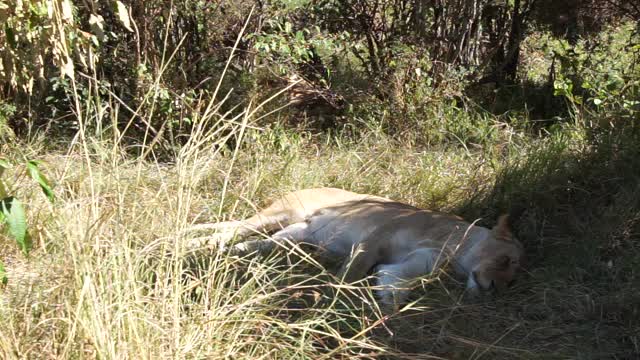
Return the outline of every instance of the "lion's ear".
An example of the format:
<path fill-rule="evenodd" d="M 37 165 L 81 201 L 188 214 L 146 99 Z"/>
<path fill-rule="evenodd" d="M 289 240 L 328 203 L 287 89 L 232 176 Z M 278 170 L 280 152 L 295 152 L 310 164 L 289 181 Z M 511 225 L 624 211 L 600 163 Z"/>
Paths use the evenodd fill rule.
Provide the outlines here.
<path fill-rule="evenodd" d="M 506 241 L 512 241 L 513 235 L 508 222 L 509 215 L 505 214 L 499 217 L 497 225 L 492 229 L 493 234 L 496 239 Z"/>

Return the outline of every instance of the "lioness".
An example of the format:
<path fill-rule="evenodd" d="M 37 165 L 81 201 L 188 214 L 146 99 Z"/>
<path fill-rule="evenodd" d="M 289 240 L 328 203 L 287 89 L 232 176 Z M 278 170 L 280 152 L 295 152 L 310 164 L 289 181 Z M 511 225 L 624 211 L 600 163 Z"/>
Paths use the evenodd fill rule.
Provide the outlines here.
<path fill-rule="evenodd" d="M 292 192 L 279 199 L 262 211 L 245 220 L 222 222 L 209 226 L 217 231 L 215 239 L 219 246 L 226 247 L 226 242 L 234 237 L 245 238 L 254 233 L 272 233 L 271 238 L 241 242 L 232 247 L 233 251 L 262 251 L 270 249 L 279 242 L 289 241 L 315 245 L 327 255 L 346 259 L 339 275 L 349 282 L 364 278 L 370 271 L 377 275 L 378 294 L 383 304 L 401 304 L 408 294 L 408 281 L 430 273 L 440 265 L 446 262 L 452 263 L 455 272 L 466 277 L 468 290 L 475 294 L 482 290 L 503 290 L 512 282 L 519 267 L 523 251 L 522 245 L 514 238 L 509 228 L 506 214 L 500 217 L 497 224 L 492 230 L 471 224 L 456 216 L 421 209 L 385 198 L 371 195 L 359 194 L 335 188 L 316 188 Z"/>

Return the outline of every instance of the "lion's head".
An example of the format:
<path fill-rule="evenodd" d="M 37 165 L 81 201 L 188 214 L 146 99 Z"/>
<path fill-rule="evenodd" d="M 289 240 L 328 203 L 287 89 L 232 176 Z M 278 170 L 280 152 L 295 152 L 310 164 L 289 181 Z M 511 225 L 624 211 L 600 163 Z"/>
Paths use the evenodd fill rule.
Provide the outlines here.
<path fill-rule="evenodd" d="M 499 219 L 497 224 L 491 231 L 489 236 L 479 249 L 479 254 L 477 254 L 478 263 L 473 268 L 469 278 L 468 287 L 472 292 L 476 293 L 480 290 L 487 291 L 496 291 L 500 292 L 505 290 L 514 282 L 517 272 L 522 266 L 524 258 L 523 247 L 519 241 L 514 237 L 508 223 L 508 215 L 502 215 Z"/>

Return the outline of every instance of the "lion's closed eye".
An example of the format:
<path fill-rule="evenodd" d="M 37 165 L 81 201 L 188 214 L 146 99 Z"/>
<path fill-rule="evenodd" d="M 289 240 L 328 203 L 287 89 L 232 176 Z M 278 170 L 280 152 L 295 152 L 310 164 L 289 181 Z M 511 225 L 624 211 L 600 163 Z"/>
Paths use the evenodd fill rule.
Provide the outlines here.
<path fill-rule="evenodd" d="M 513 263 L 512 259 L 508 256 L 507 255 L 503 255 L 503 256 L 498 257 L 495 262 L 495 268 L 498 270 L 505 270 L 509 268 L 512 264 Z"/>

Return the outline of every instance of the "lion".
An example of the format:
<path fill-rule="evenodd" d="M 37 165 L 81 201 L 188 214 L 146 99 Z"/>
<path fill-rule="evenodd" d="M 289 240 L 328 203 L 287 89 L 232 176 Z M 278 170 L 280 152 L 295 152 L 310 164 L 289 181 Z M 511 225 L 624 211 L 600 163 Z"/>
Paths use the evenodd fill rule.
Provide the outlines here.
<path fill-rule="evenodd" d="M 466 290 L 475 295 L 489 291 L 503 291 L 513 282 L 523 257 L 523 246 L 513 235 L 505 215 L 500 216 L 496 225 L 492 230 L 467 222 L 458 216 L 422 209 L 382 197 L 357 193 L 335 188 L 314 188 L 292 192 L 277 200 L 265 209 L 245 220 L 222 222 L 201 227 L 216 230 L 216 234 L 209 238 L 216 245 L 236 253 L 263 252 L 273 249 L 275 245 L 287 242 L 311 244 L 326 257 L 344 260 L 338 276 L 349 282 L 355 282 L 373 273 L 377 281 L 376 292 L 383 304 L 396 306 L 405 302 L 410 289 L 411 281 L 429 274 L 446 263 L 451 264 L 454 271 L 466 280 Z M 251 234 L 272 234 L 269 238 L 246 240 Z M 245 240 L 229 248 L 227 243 L 234 238 Z"/>

